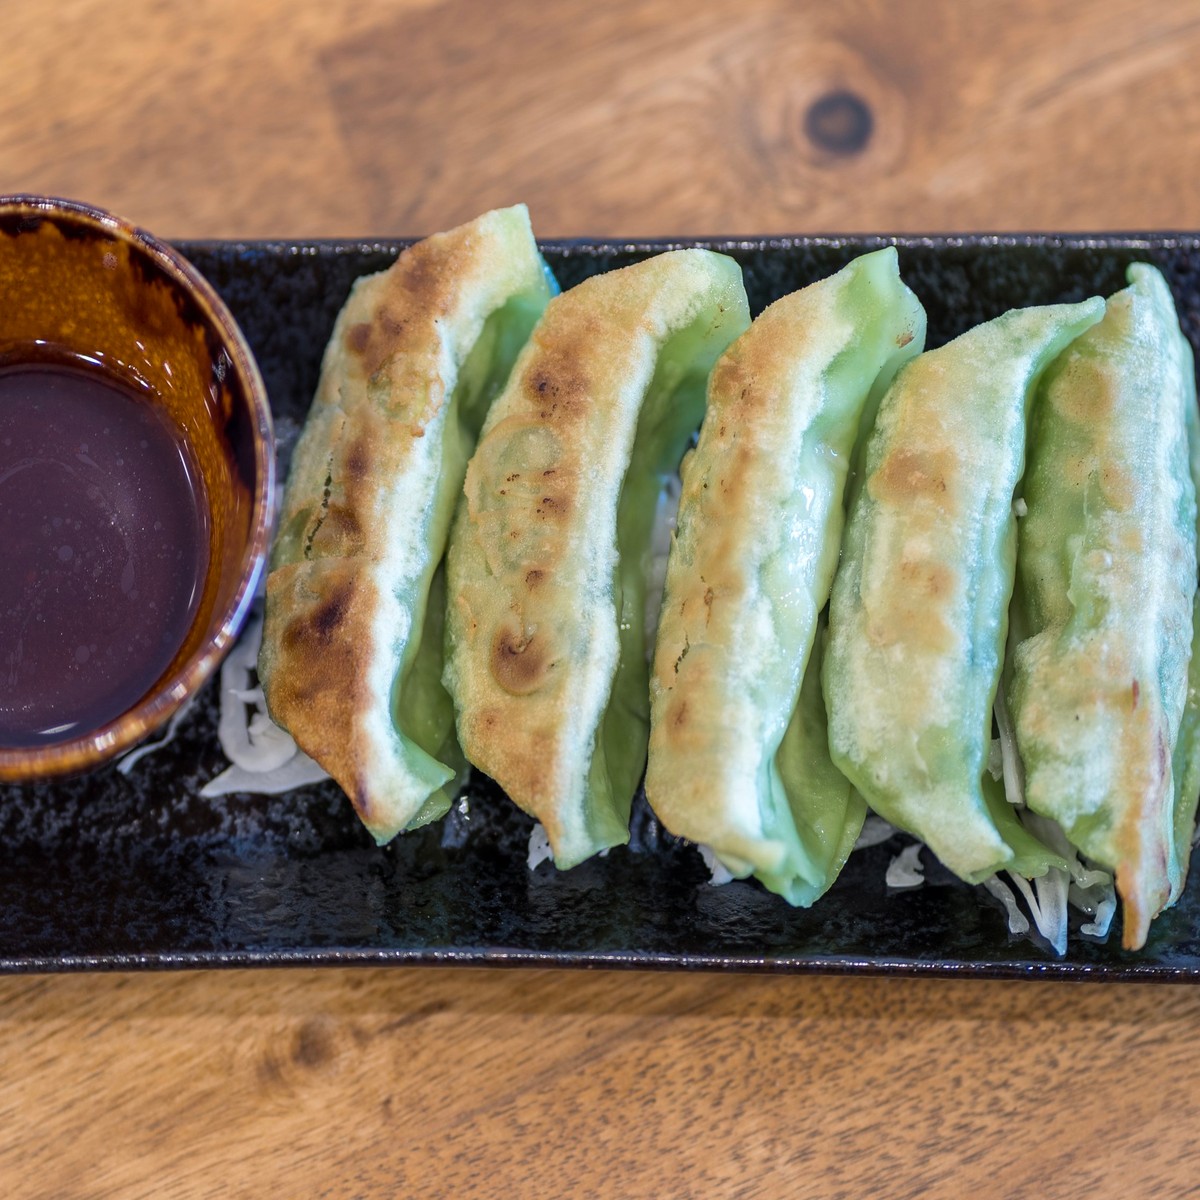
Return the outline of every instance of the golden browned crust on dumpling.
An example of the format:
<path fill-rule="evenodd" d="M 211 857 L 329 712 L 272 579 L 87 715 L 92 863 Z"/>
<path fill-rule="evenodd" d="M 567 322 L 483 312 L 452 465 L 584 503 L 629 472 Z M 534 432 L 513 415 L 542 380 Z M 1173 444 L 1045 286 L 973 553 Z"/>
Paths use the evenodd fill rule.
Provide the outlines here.
<path fill-rule="evenodd" d="M 868 447 L 863 485 L 853 505 L 831 598 L 828 649 L 822 670 L 832 759 L 879 815 L 923 839 L 947 868 L 972 883 L 1011 863 L 1014 854 L 989 811 L 982 785 L 993 702 L 1001 671 L 1014 567 L 1015 520 L 1011 501 L 1025 462 L 1025 409 L 1032 386 L 1061 349 L 1102 316 L 1103 302 L 1095 299 L 1079 304 L 1013 310 L 912 361 L 884 397 Z"/>
<path fill-rule="evenodd" d="M 389 270 L 357 281 L 337 321 L 325 355 L 317 394 L 293 459 L 267 586 L 267 607 L 260 670 L 271 715 L 347 790 L 366 826 L 382 840 L 404 828 L 437 785 L 440 765 L 408 742 L 391 722 L 391 692 L 406 647 L 420 637 L 428 579 L 442 555 L 459 475 L 445 497 L 443 433 L 459 370 L 488 318 L 515 294 L 545 285 L 524 208 L 493 212 L 407 248 Z M 454 773 L 442 767 L 442 783 Z"/>
<path fill-rule="evenodd" d="M 620 653 L 613 578 L 617 565 L 617 507 L 644 395 L 650 387 L 663 340 L 696 319 L 724 288 L 745 312 L 740 274 L 730 260 L 701 250 L 671 252 L 617 272 L 591 278 L 551 302 L 495 406 L 467 472 L 465 492 L 450 543 L 447 684 L 457 703 L 459 739 L 470 760 L 498 781 L 518 804 L 542 821 L 559 863 L 575 862 L 596 850 L 596 837 L 585 834 L 587 777 L 595 738 L 610 692 Z M 613 828 L 606 844 L 625 840 L 627 832 Z"/>
<path fill-rule="evenodd" d="M 362 766 L 369 758 L 360 743 L 354 715 L 367 713 L 373 700 L 369 692 L 369 630 L 376 601 L 373 581 L 363 575 L 354 559 L 335 559 L 317 563 L 290 563 L 270 573 L 267 604 L 277 612 L 278 632 L 271 642 L 271 666 L 264 675 L 272 715 L 289 729 L 298 744 L 342 785 L 368 829 L 381 822 L 372 805 L 369 780 Z"/>
<path fill-rule="evenodd" d="M 715 364 L 709 383 L 707 411 L 696 449 L 684 463 L 677 532 L 669 559 L 651 683 L 652 725 L 645 788 L 650 805 L 671 832 L 709 846 L 733 872 L 800 869 L 799 837 L 769 797 L 783 792 L 774 761 L 796 705 L 815 630 L 837 563 L 845 479 L 867 397 L 924 344 L 924 313 L 900 280 L 895 249 L 887 248 L 856 260 L 837 274 L 784 297 L 767 308 Z"/>
<path fill-rule="evenodd" d="M 799 452 L 789 449 L 811 413 L 803 404 L 788 405 L 794 385 L 790 375 L 818 332 L 796 320 L 791 311 L 808 298 L 800 292 L 768 308 L 716 364 L 709 383 L 707 414 L 698 447 L 684 465 L 680 512 L 688 517 L 677 536 L 668 568 L 666 597 L 659 623 L 651 687 L 653 719 L 646 789 L 650 803 L 671 832 L 703 842 L 716 842 L 731 861 L 773 868 L 783 853 L 779 844 L 764 844 L 757 801 L 762 742 L 782 736 L 786 715 L 778 730 L 745 727 L 758 715 L 739 693 L 733 722 L 727 721 L 722 699 L 731 691 L 753 692 L 743 673 L 768 670 L 760 656 L 781 654 L 769 598 L 758 577 L 763 563 L 786 535 L 779 525 L 798 483 L 791 475 Z M 785 684 L 790 703 L 799 687 L 798 671 Z"/>
<path fill-rule="evenodd" d="M 1159 271 L 1136 263 L 1128 272 L 1131 286 L 1108 299 L 1104 320 L 1081 336 L 1050 369 L 1035 411 L 1018 560 L 1017 627 L 1028 636 L 1015 647 L 1009 700 L 1025 772 L 1025 799 L 1031 810 L 1058 821 L 1073 844 L 1092 861 L 1114 871 L 1123 909 L 1123 946 L 1141 948 L 1152 920 L 1171 898 L 1173 881 L 1180 882 L 1187 851 L 1176 846 L 1172 758 L 1187 698 L 1196 576 L 1195 491 L 1189 468 L 1188 411 L 1195 404 L 1191 352 L 1183 342 L 1171 292 Z"/>
<path fill-rule="evenodd" d="M 450 628 L 465 648 L 455 659 L 460 692 L 472 699 L 459 707 L 459 736 L 470 759 L 498 781 L 512 797 L 543 821 L 552 844 L 563 836 L 554 801 L 573 786 L 564 773 L 582 769 L 572 749 L 581 725 L 571 718 L 604 698 L 618 652 L 610 585 L 615 562 L 615 512 L 588 505 L 594 476 L 602 477 L 614 496 L 628 458 L 638 402 L 653 372 L 654 352 L 639 328 L 649 289 L 659 282 L 644 275 L 625 313 L 608 301 L 606 277 L 586 281 L 554 302 L 536 332 L 502 402 L 503 419 L 485 433 L 466 474 L 466 509 L 474 572 L 451 572 Z M 579 555 L 579 535 L 587 525 L 603 527 L 598 570 L 585 570 Z M 593 410 L 606 403 L 634 414 L 622 423 Z"/>

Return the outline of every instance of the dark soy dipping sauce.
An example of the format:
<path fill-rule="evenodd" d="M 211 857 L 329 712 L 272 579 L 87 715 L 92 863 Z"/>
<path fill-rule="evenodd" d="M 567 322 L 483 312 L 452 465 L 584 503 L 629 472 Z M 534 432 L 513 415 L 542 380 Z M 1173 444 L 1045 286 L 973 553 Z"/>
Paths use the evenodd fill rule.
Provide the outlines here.
<path fill-rule="evenodd" d="M 198 470 L 170 417 L 147 398 L 101 370 L 71 363 L 0 366 L 0 747 L 47 745 L 91 732 L 136 704 L 163 674 L 184 641 L 201 596 L 208 563 L 207 509 Z"/>

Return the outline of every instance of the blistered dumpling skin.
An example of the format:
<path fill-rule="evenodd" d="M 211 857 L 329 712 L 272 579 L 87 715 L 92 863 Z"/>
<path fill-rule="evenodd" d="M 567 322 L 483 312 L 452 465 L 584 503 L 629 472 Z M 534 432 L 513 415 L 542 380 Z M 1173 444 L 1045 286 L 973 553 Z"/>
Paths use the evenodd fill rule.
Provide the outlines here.
<path fill-rule="evenodd" d="M 864 819 L 862 802 L 827 757 L 824 711 L 815 671 L 805 705 L 796 708 L 818 621 L 835 571 L 843 524 L 843 491 L 864 407 L 879 396 L 899 367 L 924 347 L 925 311 L 899 278 L 896 250 L 889 248 L 861 257 L 835 275 L 771 304 L 721 358 L 710 379 L 706 416 L 697 447 L 686 460 L 676 536 L 670 557 L 651 682 L 652 722 L 646 789 L 652 807 L 669 831 L 710 847 L 734 875 L 754 874 L 793 903 L 809 904 L 831 883 Z M 790 728 L 786 754 L 778 754 Z"/>
<path fill-rule="evenodd" d="M 1077 340 L 1048 371 L 1033 413 L 1024 497 L 1028 512 L 1020 524 L 1014 631 L 1024 637 L 1015 648 L 1009 702 L 1025 772 L 1025 799 L 1031 810 L 1059 822 L 1072 845 L 1114 873 L 1123 905 L 1125 947 L 1142 947 L 1150 924 L 1181 880 L 1187 850 L 1176 846 L 1172 759 L 1186 699 L 1196 585 L 1196 498 L 1189 467 L 1186 408 L 1196 401 L 1170 290 L 1156 269 L 1137 263 L 1127 273 L 1131 286 L 1109 299 L 1104 320 Z"/>
<path fill-rule="evenodd" d="M 319 387 L 293 459 L 268 577 L 265 628 L 258 666 L 271 716 L 346 790 L 365 825 L 381 843 L 448 810 L 447 787 L 464 766 L 453 733 L 453 707 L 440 682 L 445 599 L 443 557 L 450 520 L 482 418 L 551 294 L 553 284 L 535 244 L 524 206 L 496 211 L 407 248 L 389 270 L 357 281 L 337 321 L 323 361 Z"/>
<path fill-rule="evenodd" d="M 1043 370 L 1066 346 L 1104 314 L 1099 298 L 1080 304 L 1013 310 L 910 362 L 883 398 L 867 450 L 864 482 L 853 503 L 830 603 L 830 637 L 823 673 L 832 758 L 879 815 L 922 838 L 949 869 L 971 883 L 1011 864 L 1014 854 L 990 815 L 981 785 L 991 738 L 992 709 L 1002 666 L 1015 565 L 1016 539 L 1013 497 L 1024 467 L 1026 404 Z"/>
<path fill-rule="evenodd" d="M 655 504 L 663 472 L 674 471 L 703 414 L 705 384 L 714 361 L 749 324 L 741 271 L 732 259 L 703 250 L 681 250 L 587 280 L 551 302 L 490 416 L 469 468 L 448 554 L 449 595 L 446 684 L 456 703 L 460 741 L 470 761 L 497 780 L 516 803 L 543 822 L 558 866 L 568 868 L 604 848 L 627 841 L 630 803 L 645 762 L 649 704 L 644 642 L 645 576 Z"/>

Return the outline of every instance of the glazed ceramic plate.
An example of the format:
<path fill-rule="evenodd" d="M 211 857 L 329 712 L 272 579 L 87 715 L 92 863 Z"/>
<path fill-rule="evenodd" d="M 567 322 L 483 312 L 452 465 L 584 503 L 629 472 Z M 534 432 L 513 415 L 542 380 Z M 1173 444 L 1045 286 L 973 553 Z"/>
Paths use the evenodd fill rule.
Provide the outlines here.
<path fill-rule="evenodd" d="M 182 722 L 175 740 L 122 775 L 114 768 L 53 785 L 0 788 L 0 969 L 8 971 L 364 963 L 623 967 L 1164 980 L 1200 978 L 1200 872 L 1176 907 L 1155 922 L 1143 952 L 1121 952 L 1118 926 L 1104 945 L 1080 935 L 1076 917 L 1066 957 L 1010 933 L 997 901 L 947 875 L 926 857 L 926 885 L 911 891 L 888 890 L 885 868 L 906 838 L 855 852 L 833 889 L 811 910 L 795 910 L 751 881 L 712 887 L 698 852 L 661 832 L 640 795 L 635 804 L 632 843 L 563 874 L 547 863 L 527 869 L 530 822 L 487 779 L 475 778 L 448 818 L 377 849 L 331 781 L 278 797 L 243 795 L 206 801 L 199 789 L 226 766 L 217 741 L 215 680 Z M 930 346 L 1014 306 L 1081 299 L 1118 290 L 1128 261 L 1145 258 L 1162 266 L 1173 287 L 1185 330 L 1200 351 L 1200 238 L 1157 236 L 899 238 L 902 275 L 928 308 Z M 258 356 L 275 412 L 282 456 L 287 458 L 315 387 L 322 350 L 353 279 L 389 265 L 402 242 L 362 243 L 196 243 L 180 247 L 224 295 Z M 742 262 L 753 312 L 780 295 L 835 271 L 855 255 L 887 243 L 875 237 L 705 242 Z M 548 243 L 545 255 L 564 286 L 668 247 L 667 243 Z"/>

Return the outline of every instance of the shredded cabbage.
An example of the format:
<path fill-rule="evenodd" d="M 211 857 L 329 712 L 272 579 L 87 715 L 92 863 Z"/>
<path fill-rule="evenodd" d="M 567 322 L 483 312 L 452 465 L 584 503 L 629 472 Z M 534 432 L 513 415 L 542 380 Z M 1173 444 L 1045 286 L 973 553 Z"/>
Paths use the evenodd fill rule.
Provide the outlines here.
<path fill-rule="evenodd" d="M 920 859 L 920 853 L 924 843 L 916 842 L 903 848 L 890 862 L 885 877 L 886 886 L 893 889 L 908 889 L 922 886 L 925 881 L 923 864 Z"/>
<path fill-rule="evenodd" d="M 130 774 L 134 765 L 144 757 L 157 751 L 172 741 L 178 728 L 189 712 L 195 700 L 193 695 L 187 699 L 171 717 L 162 736 L 156 740 L 146 742 L 124 754 L 117 762 L 117 770 L 124 775 Z"/>
<path fill-rule="evenodd" d="M 1049 868 L 1045 874 L 1031 882 L 1019 874 L 1005 872 L 1024 898 L 1035 925 L 1039 932 L 1059 955 L 1065 954 L 1068 934 L 1067 912 L 1068 874 L 1057 868 Z"/>
<path fill-rule="evenodd" d="M 306 755 L 297 752 L 290 760 L 268 771 L 256 771 L 234 764 L 213 778 L 200 789 L 200 796 L 207 798 L 214 798 L 234 793 L 251 793 L 265 795 L 276 795 L 328 779 L 328 774 Z"/>
<path fill-rule="evenodd" d="M 986 890 L 1002 902 L 1005 908 L 1010 932 L 1016 934 L 1023 934 L 1029 931 L 1029 921 L 1020 910 L 1016 897 L 1010 887 L 996 874 L 983 881 L 982 885 Z"/>
<path fill-rule="evenodd" d="M 1115 890 L 1111 882 L 1108 886 L 1108 894 L 1097 904 L 1093 921 L 1081 924 L 1080 933 L 1102 939 L 1107 937 L 1116 908 L 1116 901 Z"/>
<path fill-rule="evenodd" d="M 1024 768 L 1020 759 L 1014 732 L 1004 696 L 1003 686 L 997 690 L 994 712 L 999 733 L 1002 773 L 1006 797 L 1010 804 L 1018 808 L 1024 808 Z"/>
<path fill-rule="evenodd" d="M 440 840 L 442 848 L 457 849 L 462 848 L 467 842 L 470 819 L 470 806 L 467 796 L 461 796 L 454 803 L 443 821 Z"/>
<path fill-rule="evenodd" d="M 554 862 L 553 851 L 550 845 L 547 833 L 541 823 L 536 823 L 531 831 L 529 838 L 527 860 L 528 869 L 532 872 L 544 861 Z"/>
<path fill-rule="evenodd" d="M 988 758 L 986 768 L 993 781 L 999 782 L 1003 777 L 1003 742 L 999 739 L 995 739 L 990 742 Z"/>
<path fill-rule="evenodd" d="M 856 850 L 876 845 L 886 841 L 897 832 L 896 828 L 879 816 L 873 814 L 866 817 L 858 837 L 852 849 Z"/>
<path fill-rule="evenodd" d="M 275 795 L 329 778 L 327 773 L 299 749 L 289 734 L 271 721 L 257 676 L 257 659 L 264 623 L 257 603 L 241 637 L 222 665 L 220 679 L 218 737 L 222 750 L 232 765 L 204 786 L 200 794 L 208 799 L 238 792 Z"/>
<path fill-rule="evenodd" d="M 725 866 L 711 847 L 701 844 L 697 848 L 710 874 L 710 885 L 715 886 L 720 886 L 730 882 L 736 878 Z"/>

